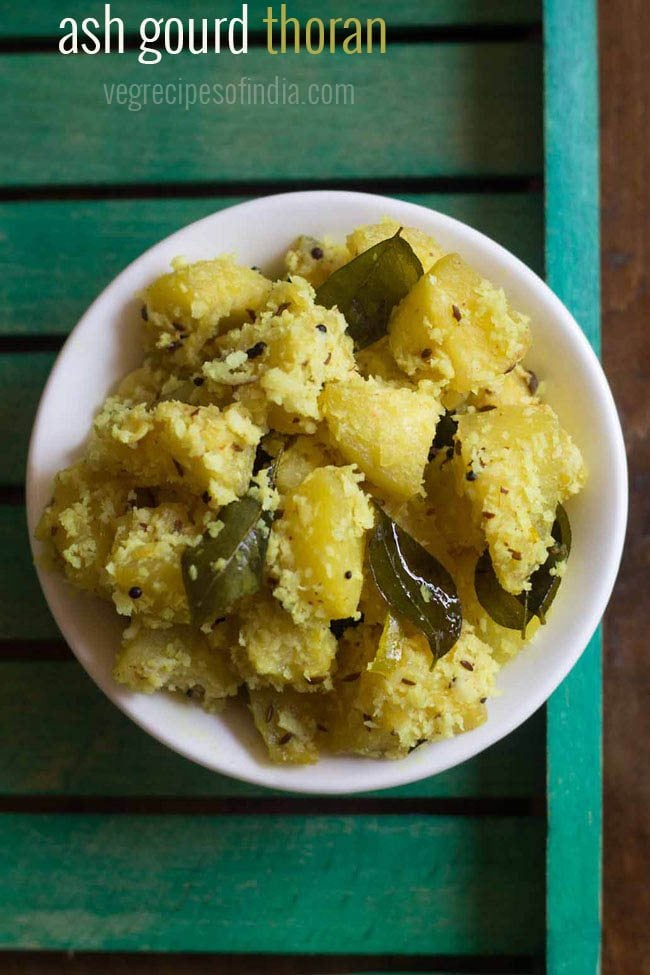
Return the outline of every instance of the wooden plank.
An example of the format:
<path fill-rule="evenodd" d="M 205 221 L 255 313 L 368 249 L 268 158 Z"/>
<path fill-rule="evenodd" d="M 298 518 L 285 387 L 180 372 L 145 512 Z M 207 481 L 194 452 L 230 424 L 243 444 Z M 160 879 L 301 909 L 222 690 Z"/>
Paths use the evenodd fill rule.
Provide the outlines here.
<path fill-rule="evenodd" d="M 15 647 L 17 660 L 0 662 L 0 741 L 4 742 L 0 755 L 0 796 L 23 795 L 124 796 L 269 796 L 269 791 L 221 777 L 182 758 L 149 737 L 112 706 L 74 661 L 20 661 L 20 646 Z M 541 797 L 544 793 L 544 717 L 542 711 L 517 732 L 469 762 L 440 775 L 380 795 L 387 798 Z M 29 688 L 29 708 L 25 708 L 25 688 Z"/>
<path fill-rule="evenodd" d="M 379 954 L 530 954 L 543 945 L 543 821 L 530 818 L 395 816 L 171 816 L 6 814 L 0 817 L 4 864 L 0 884 L 0 943 L 4 948 L 97 950 L 350 953 Z"/>
<path fill-rule="evenodd" d="M 384 17 L 390 26 L 502 24 L 537 23 L 541 15 L 541 0 L 435 0 L 413 0 L 397 5 L 387 0 L 357 0 L 353 10 L 340 0 L 332 0 L 325 11 L 311 0 L 293 0 L 287 6 L 289 15 L 298 17 L 304 24 L 310 16 L 319 16 L 327 21 L 332 16 Z M 58 29 L 62 17 L 67 16 L 79 19 L 100 14 L 104 7 L 97 5 L 93 8 L 79 0 L 70 0 L 63 9 L 53 0 L 42 0 L 27 6 L 9 5 L 3 16 L 0 34 L 1 38 L 24 37 L 61 37 L 64 33 Z M 181 16 L 185 23 L 189 17 L 215 17 L 215 7 L 204 0 L 186 0 L 181 10 L 170 0 L 150 0 L 145 10 L 137 0 L 125 0 L 113 6 L 113 14 L 121 17 L 128 31 L 137 31 L 144 16 L 164 17 Z M 269 4 L 249 1 L 249 28 L 251 32 L 265 28 L 261 21 Z M 218 16 L 240 16 L 242 3 L 222 0 L 218 8 Z"/>
<path fill-rule="evenodd" d="M 20 485 L 24 482 L 29 437 L 39 399 L 54 360 L 54 354 L 49 353 L 0 354 L 0 382 L 2 389 L 0 400 L 0 485 Z"/>
<path fill-rule="evenodd" d="M 60 639 L 59 632 L 52 618 L 39 585 L 29 549 L 27 527 L 24 510 L 21 506 L 0 505 L 0 633 L 3 640 L 24 639 L 39 640 Z"/>
<path fill-rule="evenodd" d="M 548 282 L 574 313 L 597 352 L 600 346 L 598 115 L 596 0 L 576 0 L 570 6 L 560 0 L 545 0 L 547 258 Z M 599 969 L 600 946 L 601 766 L 601 636 L 598 632 L 576 668 L 551 699 L 548 706 L 548 748 L 547 963 L 549 975 L 595 975 Z"/>
<path fill-rule="evenodd" d="M 138 64 L 135 55 L 64 58 L 55 53 L 0 57 L 0 124 L 12 134 L 11 152 L 0 156 L 0 184 L 10 188 L 44 183 L 43 159 L 47 159 L 47 183 L 56 185 L 169 182 L 330 180 L 448 176 L 529 175 L 541 171 L 541 71 L 540 46 L 535 42 L 516 43 L 394 44 L 382 59 L 334 54 L 325 63 L 319 57 L 276 60 L 258 48 L 247 55 L 245 76 L 239 57 L 221 54 L 216 73 L 213 62 L 187 54 L 164 58 L 152 74 L 150 66 Z M 113 85 L 176 84 L 187 76 L 196 84 L 243 85 L 246 103 L 253 101 L 245 78 L 267 85 L 279 78 L 298 85 L 302 104 L 277 106 L 256 104 L 173 106 L 148 105 L 138 112 L 105 100 Z M 310 85 L 328 84 L 332 104 L 308 104 Z M 337 85 L 354 86 L 354 104 L 344 104 Z M 391 129 L 387 140 L 386 119 Z"/>
<path fill-rule="evenodd" d="M 245 199 L 211 196 L 198 198 L 175 197 L 160 199 L 0 203 L 0 334 L 66 334 L 100 290 L 131 260 L 179 227 Z M 543 201 L 540 193 L 450 194 L 404 194 L 400 197 L 441 211 L 468 223 L 502 243 L 541 274 L 543 262 Z M 0 360 L 0 375 L 5 370 Z M 0 481 L 7 481 L 6 471 Z"/>
<path fill-rule="evenodd" d="M 646 178 L 650 163 L 650 129 L 637 121 L 650 115 L 650 6 L 643 0 L 611 0 L 600 5 L 601 94 L 602 108 L 603 361 L 622 419 L 630 471 L 630 520 L 622 567 L 605 620 L 604 642 L 604 826 L 603 899 L 604 917 L 603 971 L 609 974 L 642 972 L 650 957 L 650 818 L 644 813 L 650 806 L 650 710 L 647 704 L 647 690 L 650 685 L 650 656 L 647 651 L 647 605 L 644 596 L 648 567 L 650 523 L 650 449 L 648 397 L 650 386 L 650 268 L 647 257 L 650 252 L 650 181 Z"/>

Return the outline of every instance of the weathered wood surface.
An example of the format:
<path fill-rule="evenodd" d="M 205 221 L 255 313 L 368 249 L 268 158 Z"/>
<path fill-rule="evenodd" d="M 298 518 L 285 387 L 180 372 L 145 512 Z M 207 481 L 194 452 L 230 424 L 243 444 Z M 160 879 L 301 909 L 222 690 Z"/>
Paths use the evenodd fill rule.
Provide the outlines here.
<path fill-rule="evenodd" d="M 247 952 L 442 954 L 529 954 L 543 949 L 543 820 L 420 816 L 248 816 L 12 815 L 3 815 L 3 881 L 0 890 L 0 942 L 6 947 Z"/>
<path fill-rule="evenodd" d="M 647 703 L 650 686 L 650 658 L 647 635 L 647 592 L 650 563 L 650 227 L 650 132 L 645 121 L 650 116 L 650 6 L 643 0 L 613 1 L 600 3 L 602 116 L 603 344 L 604 362 L 621 414 L 627 445 L 630 474 L 630 516 L 627 543 L 620 575 L 605 621 L 604 690 L 605 786 L 604 809 L 604 975 L 637 975 L 648 970 L 650 955 L 650 814 L 650 710 Z"/>
<path fill-rule="evenodd" d="M 600 346 L 597 36 L 595 0 L 546 0 L 544 7 L 545 24 L 546 248 L 548 282 L 571 310 L 597 352 Z M 601 841 L 601 638 L 599 632 L 573 671 L 547 704 L 548 827 L 547 856 L 547 967 L 550 975 L 598 975 L 600 953 Z"/>
<path fill-rule="evenodd" d="M 211 61 L 185 53 L 156 65 L 155 82 L 177 84 L 180 78 L 199 84 L 240 84 L 243 77 L 270 84 L 277 76 L 301 86 L 302 104 L 276 107 L 255 105 L 247 94 L 245 104 L 196 106 L 187 110 L 177 105 L 151 106 L 136 112 L 105 100 L 105 85 L 152 83 L 151 69 L 124 55 L 64 58 L 57 54 L 0 55 L 0 124 L 11 133 L 11 151 L 0 155 L 0 185 L 7 187 L 163 183 L 186 184 L 196 182 L 317 180 L 374 179 L 445 176 L 529 175 L 541 172 L 541 60 L 538 42 L 434 44 L 414 43 L 392 45 L 379 70 L 376 59 L 333 54 L 325 72 L 318 57 L 298 58 L 279 76 L 273 58 L 258 48 L 247 53 L 245 76 L 238 56 L 223 55 L 216 73 Z M 355 85 L 354 104 L 308 104 L 309 84 Z"/>

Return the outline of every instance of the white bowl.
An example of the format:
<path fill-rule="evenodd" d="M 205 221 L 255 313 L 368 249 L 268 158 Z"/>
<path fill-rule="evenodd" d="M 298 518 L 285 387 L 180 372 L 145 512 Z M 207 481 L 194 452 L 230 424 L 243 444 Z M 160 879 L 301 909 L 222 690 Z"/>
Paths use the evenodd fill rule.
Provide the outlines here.
<path fill-rule="evenodd" d="M 378 196 L 337 191 L 292 193 L 267 197 L 220 211 L 180 230 L 146 252 L 122 272 L 95 301 L 72 332 L 58 358 L 42 396 L 31 439 L 27 477 L 28 518 L 31 535 L 49 497 L 54 473 L 78 458 L 94 414 L 117 380 L 139 362 L 140 301 L 133 298 L 179 254 L 193 261 L 232 251 L 245 263 L 273 270 L 288 244 L 301 233 L 342 238 L 352 227 L 388 216 L 432 234 L 449 250 L 456 250 L 488 278 L 504 288 L 515 306 L 531 316 L 534 340 L 528 363 L 546 382 L 546 396 L 582 450 L 590 473 L 585 491 L 569 506 L 573 530 L 573 547 L 568 569 L 548 621 L 522 653 L 502 670 L 497 683 L 501 694 L 489 703 L 489 718 L 483 726 L 453 739 L 427 744 L 402 761 L 381 761 L 349 757 L 325 757 L 315 766 L 289 768 L 269 763 L 246 710 L 235 705 L 216 718 L 193 705 L 164 694 L 149 696 L 131 693 L 113 681 L 110 673 L 123 622 L 108 604 L 72 589 L 60 575 L 38 567 L 41 584 L 53 615 L 78 660 L 105 694 L 142 728 L 180 754 L 220 773 L 268 787 L 312 793 L 350 793 L 398 786 L 442 772 L 476 755 L 515 729 L 544 703 L 582 654 L 603 613 L 613 586 L 622 552 L 627 512 L 627 475 L 624 445 L 614 402 L 600 364 L 575 320 L 539 277 L 501 246 L 459 221 L 420 206 Z"/>

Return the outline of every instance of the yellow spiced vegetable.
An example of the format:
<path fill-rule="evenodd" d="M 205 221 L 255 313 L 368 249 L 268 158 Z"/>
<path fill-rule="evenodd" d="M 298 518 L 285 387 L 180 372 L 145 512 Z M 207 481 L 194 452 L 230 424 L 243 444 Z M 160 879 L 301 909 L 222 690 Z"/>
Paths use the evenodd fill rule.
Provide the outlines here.
<path fill-rule="evenodd" d="M 308 763 L 324 752 L 400 759 L 422 743 L 459 734 L 484 722 L 498 671 L 544 622 L 566 568 L 572 538 L 563 502 L 580 491 L 587 477 L 579 450 L 540 394 L 543 384 L 521 363 L 531 343 L 531 322 L 510 305 L 504 293 L 422 231 L 386 220 L 353 230 L 344 242 L 301 237 L 285 253 L 286 279 L 273 281 L 226 254 L 189 264 L 180 260 L 142 294 L 143 361 L 109 396 L 95 418 L 83 458 L 58 475 L 36 533 L 71 584 L 110 602 L 126 623 L 113 677 L 135 693 L 169 692 L 211 712 L 242 696 L 273 762 Z"/>

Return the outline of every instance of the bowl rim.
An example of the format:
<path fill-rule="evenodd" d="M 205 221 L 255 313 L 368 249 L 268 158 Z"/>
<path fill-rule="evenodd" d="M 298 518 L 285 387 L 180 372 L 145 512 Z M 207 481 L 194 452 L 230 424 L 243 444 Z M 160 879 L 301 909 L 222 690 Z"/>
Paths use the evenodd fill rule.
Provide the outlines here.
<path fill-rule="evenodd" d="M 26 476 L 26 507 L 30 546 L 41 588 L 59 629 L 82 667 L 113 704 L 156 740 L 191 761 L 230 778 L 279 791 L 307 794 L 338 795 L 374 791 L 403 786 L 442 773 L 472 758 L 513 732 L 542 706 L 574 667 L 595 633 L 612 592 L 622 556 L 627 521 L 628 478 L 625 446 L 617 409 L 599 358 L 571 313 L 546 283 L 531 269 L 506 248 L 465 222 L 420 204 L 378 194 L 326 189 L 271 194 L 225 207 L 181 227 L 148 248 L 121 270 L 91 303 L 67 337 L 54 362 L 40 398 L 29 441 Z M 254 772 L 239 771 L 216 757 L 209 761 L 197 756 L 192 748 L 166 732 L 165 728 L 135 713 L 120 695 L 118 686 L 93 672 L 81 658 L 70 623 L 53 608 L 47 572 L 39 563 L 40 546 L 33 534 L 40 511 L 35 509 L 37 498 L 37 441 L 47 408 L 50 391 L 57 386 L 59 374 L 72 343 L 112 290 L 118 291 L 121 281 L 159 250 L 227 213 L 246 217 L 272 200 L 277 207 L 310 203 L 323 206 L 346 203 L 374 203 L 379 207 L 378 215 L 398 209 L 406 222 L 427 216 L 452 231 L 459 231 L 512 267 L 525 288 L 541 292 L 584 362 L 588 365 L 609 421 L 608 431 L 617 504 L 609 522 L 610 544 L 600 572 L 598 598 L 591 604 L 569 654 L 532 687 L 528 695 L 513 702 L 507 718 L 493 728 L 489 718 L 478 730 L 482 731 L 480 745 L 472 744 L 472 732 L 466 732 L 444 742 L 458 744 L 446 761 L 375 760 L 376 774 L 359 786 L 345 774 L 342 781 L 300 782 L 299 770 L 319 768 L 315 766 L 256 765 Z M 422 751 L 422 758 L 439 743 L 435 741 Z"/>

